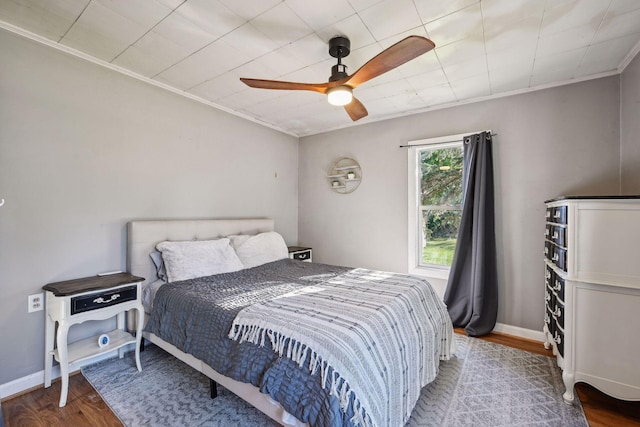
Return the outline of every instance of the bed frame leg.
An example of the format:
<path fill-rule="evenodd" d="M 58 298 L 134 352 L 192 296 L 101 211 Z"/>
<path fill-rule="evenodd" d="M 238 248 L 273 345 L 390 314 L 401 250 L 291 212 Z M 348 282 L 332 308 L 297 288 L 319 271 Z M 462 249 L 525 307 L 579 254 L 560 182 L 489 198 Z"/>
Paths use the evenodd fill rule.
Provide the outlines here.
<path fill-rule="evenodd" d="M 217 384 L 214 380 L 210 379 L 210 393 L 211 399 L 215 399 L 216 398 L 218 394 L 217 389 Z"/>

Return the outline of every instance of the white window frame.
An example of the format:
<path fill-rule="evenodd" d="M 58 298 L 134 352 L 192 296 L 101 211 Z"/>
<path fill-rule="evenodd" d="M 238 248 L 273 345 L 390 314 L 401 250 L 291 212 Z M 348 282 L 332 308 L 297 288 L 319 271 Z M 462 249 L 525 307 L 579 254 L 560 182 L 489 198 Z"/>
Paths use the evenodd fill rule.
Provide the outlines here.
<path fill-rule="evenodd" d="M 471 131 L 460 134 L 439 137 L 408 141 L 408 249 L 408 273 L 415 275 L 432 278 L 447 280 L 449 276 L 450 267 L 432 265 L 426 266 L 420 264 L 421 257 L 417 254 L 421 253 L 419 233 L 421 233 L 421 223 L 420 216 L 421 206 L 418 192 L 419 184 L 419 159 L 418 152 L 427 146 L 431 149 L 436 149 L 456 147 L 461 145 L 464 137 L 473 134 L 479 133 L 483 131 Z"/>

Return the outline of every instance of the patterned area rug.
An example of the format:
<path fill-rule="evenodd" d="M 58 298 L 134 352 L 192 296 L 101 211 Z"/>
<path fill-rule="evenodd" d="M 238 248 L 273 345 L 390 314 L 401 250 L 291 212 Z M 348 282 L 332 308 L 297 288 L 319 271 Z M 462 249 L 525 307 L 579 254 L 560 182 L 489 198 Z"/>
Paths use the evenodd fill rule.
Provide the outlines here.
<path fill-rule="evenodd" d="M 455 334 L 458 349 L 451 361 L 441 362 L 439 375 L 433 383 L 425 387 L 406 427 L 440 426 L 558 426 L 569 427 L 588 426 L 579 402 L 572 406 L 565 404 L 562 399 L 563 387 L 561 373 L 554 359 Z M 209 382 L 206 377 L 152 344 L 141 354 L 143 371 L 138 373 L 131 354 L 122 359 L 111 359 L 83 368 L 83 374 L 127 427 L 150 426 L 278 426 L 273 421 L 222 387 L 218 387 L 218 399 L 209 399 Z"/>

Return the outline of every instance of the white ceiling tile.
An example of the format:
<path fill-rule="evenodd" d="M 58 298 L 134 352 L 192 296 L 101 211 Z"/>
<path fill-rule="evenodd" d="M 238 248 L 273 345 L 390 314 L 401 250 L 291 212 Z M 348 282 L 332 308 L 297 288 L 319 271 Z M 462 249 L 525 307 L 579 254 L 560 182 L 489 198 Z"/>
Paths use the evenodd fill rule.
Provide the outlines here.
<path fill-rule="evenodd" d="M 500 93 L 524 89 L 528 88 L 531 78 L 530 69 L 525 73 L 518 74 L 509 69 L 497 69 L 499 70 L 490 71 L 490 81 L 492 93 Z"/>
<path fill-rule="evenodd" d="M 324 0 L 321 2 L 305 0 L 286 0 L 286 4 L 313 29 L 317 30 L 341 21 L 350 16 L 354 15 L 355 11 L 347 0 Z"/>
<path fill-rule="evenodd" d="M 151 32 L 155 33 L 161 36 L 166 40 L 183 47 L 188 51 L 193 52 L 214 41 L 218 37 L 214 34 L 212 34 L 197 26 L 191 21 L 185 17 L 177 13 L 172 13 L 153 28 Z"/>
<path fill-rule="evenodd" d="M 434 69 L 434 70 L 420 74 L 409 77 L 406 79 L 415 91 L 420 91 L 424 89 L 445 84 L 448 82 L 447 77 L 442 69 Z"/>
<path fill-rule="evenodd" d="M 354 9 L 357 12 L 368 8 L 382 2 L 384 0 L 348 0 L 350 4 Z"/>
<path fill-rule="evenodd" d="M 61 43 L 109 62 L 129 46 L 134 43 L 147 31 L 145 27 L 119 14 L 97 2 L 92 2 L 63 38 Z"/>
<path fill-rule="evenodd" d="M 237 92 L 219 99 L 215 102 L 221 105 L 234 109 L 244 109 L 252 104 L 262 102 L 270 99 L 279 97 L 283 95 L 283 91 L 251 88 L 248 88 L 240 92 Z"/>
<path fill-rule="evenodd" d="M 423 23 L 428 23 L 435 20 L 474 4 L 478 4 L 480 0 L 450 0 L 444 1 L 422 0 L 417 0 L 414 2 Z"/>
<path fill-rule="evenodd" d="M 488 74 L 484 73 L 485 74 L 480 74 L 473 77 L 449 83 L 458 100 L 471 99 L 478 97 L 487 96 L 491 94 L 490 84 Z"/>
<path fill-rule="evenodd" d="M 282 46 L 304 37 L 314 31 L 284 3 L 281 3 L 253 19 L 251 22 L 256 28 L 276 42 L 277 46 Z"/>
<path fill-rule="evenodd" d="M 530 73 L 532 69 L 534 60 L 536 53 L 536 42 L 534 41 L 526 44 L 510 47 L 510 48 L 492 52 L 487 54 L 487 63 L 490 72 L 497 69 L 507 69 L 512 68 L 516 70 L 527 69 Z"/>
<path fill-rule="evenodd" d="M 435 70 L 441 70 L 442 68 L 435 51 L 430 51 L 404 64 L 397 69 L 405 78 Z"/>
<path fill-rule="evenodd" d="M 531 76 L 530 87 L 534 88 L 540 86 L 551 84 L 558 82 L 565 82 L 569 81 L 574 78 L 575 70 L 563 69 L 553 69 L 549 70 L 544 70 L 537 72 Z"/>
<path fill-rule="evenodd" d="M 155 25 L 168 15 L 173 9 L 156 0 L 137 1 L 123 0 L 92 0 L 99 3 L 104 7 L 109 9 L 117 14 L 134 22 L 145 28 L 149 28 Z"/>
<path fill-rule="evenodd" d="M 510 28 L 513 23 L 529 18 L 538 22 L 541 20 L 545 9 L 545 2 L 538 0 L 511 0 L 506 2 L 503 0 L 483 0 L 481 4 L 483 20 L 485 31 L 496 31 L 503 28 Z"/>
<path fill-rule="evenodd" d="M 591 43 L 596 31 L 592 25 L 581 25 L 583 26 L 574 27 L 566 31 L 552 33 L 547 35 L 543 35 L 539 38 L 537 51 L 537 55 L 542 56 L 547 56 L 587 46 Z"/>
<path fill-rule="evenodd" d="M 221 39 L 219 39 L 161 73 L 158 77 L 173 84 L 180 89 L 186 90 L 222 74 L 225 72 L 235 68 L 244 63 L 249 61 L 248 57 L 242 54 Z"/>
<path fill-rule="evenodd" d="M 425 107 L 432 106 L 439 104 L 444 104 L 456 101 L 456 97 L 449 83 L 437 86 L 418 91 L 418 95 L 423 101 Z"/>
<path fill-rule="evenodd" d="M 359 15 L 365 24 L 377 40 L 381 40 L 417 27 L 421 25 L 422 23 L 417 13 L 412 0 L 386 0 L 367 9 L 360 11 Z"/>
<path fill-rule="evenodd" d="M 70 0 L 50 1 L 28 0 L 2 0 L 0 3 L 0 19 L 44 37 L 57 41 L 64 35 L 88 4 L 90 0 Z"/>
<path fill-rule="evenodd" d="M 257 58 L 277 49 L 277 44 L 258 30 L 249 22 L 224 35 L 221 39 L 237 50 L 239 52 L 251 58 Z"/>
<path fill-rule="evenodd" d="M 440 48 L 436 47 L 435 52 L 442 66 L 446 68 L 448 65 L 455 64 L 480 56 L 486 56 L 484 43 L 474 40 L 462 40 L 462 41 L 451 43 Z"/>
<path fill-rule="evenodd" d="M 247 21 L 235 13 L 217 0 L 188 0 L 175 10 L 175 12 L 188 20 L 194 25 L 217 38 L 244 24 Z"/>
<path fill-rule="evenodd" d="M 419 26 L 400 33 L 396 34 L 392 36 L 378 41 L 379 45 L 385 49 L 393 45 L 410 36 L 414 35 L 429 38 L 426 30 L 423 25 Z"/>
<path fill-rule="evenodd" d="M 332 59 L 328 52 L 329 48 L 327 44 L 319 37 L 314 33 L 304 37 L 281 48 L 280 50 L 283 54 L 296 59 L 303 64 L 313 64 L 324 61 L 328 59 Z"/>
<path fill-rule="evenodd" d="M 240 81 L 238 76 L 235 72 L 231 71 L 214 78 L 196 86 L 188 90 L 188 92 L 203 98 L 214 102 L 229 95 L 246 90 L 247 86 Z"/>
<path fill-rule="evenodd" d="M 532 43 L 536 43 L 539 36 L 539 31 L 541 19 L 539 17 L 531 16 L 520 21 L 510 23 L 498 28 L 485 28 L 484 39 L 486 47 L 486 52 L 489 53 L 523 45 L 528 45 Z"/>
<path fill-rule="evenodd" d="M 152 77 L 189 55 L 191 53 L 183 47 L 175 44 L 159 35 L 153 32 L 149 32 L 137 42 L 128 48 L 113 61 L 113 63 L 120 66 L 134 71 L 140 74 L 148 77 Z"/>
<path fill-rule="evenodd" d="M 472 40 L 483 41 L 483 26 L 480 2 L 472 5 L 424 25 L 430 37 L 437 46 L 444 46 L 451 43 L 465 39 Z"/>
<path fill-rule="evenodd" d="M 566 72 L 563 75 L 573 76 L 581 62 L 586 52 L 587 48 L 585 47 L 561 53 L 547 56 L 540 56 L 536 57 L 533 70 L 533 74 L 549 73 L 556 70 L 562 70 Z"/>
<path fill-rule="evenodd" d="M 630 12 L 634 10 L 640 9 L 640 3 L 636 0 L 613 0 L 609 6 L 608 13 L 622 14 L 625 13 Z"/>
<path fill-rule="evenodd" d="M 541 34 L 546 35 L 567 30 L 567 29 L 584 25 L 592 25 L 594 29 L 597 29 L 601 22 L 611 1 L 595 0 L 574 0 L 576 1 L 554 3 L 548 1 L 542 21 Z"/>
<path fill-rule="evenodd" d="M 635 46 L 640 36 L 640 32 L 634 34 L 592 45 L 588 49 L 580 65 L 579 73 L 576 75 L 581 76 L 616 70 L 629 51 Z"/>
<path fill-rule="evenodd" d="M 343 20 L 332 24 L 331 24 L 315 32 L 327 43 L 335 36 L 346 36 L 350 41 L 352 51 L 375 43 L 375 40 L 358 15 L 353 15 Z"/>
<path fill-rule="evenodd" d="M 245 20 L 248 21 L 263 13 L 279 4 L 283 0 L 252 0 L 248 1 L 228 0 L 220 0 L 224 5 Z"/>
<path fill-rule="evenodd" d="M 323 83 L 328 81 L 331 73 L 331 67 L 335 64 L 335 60 L 331 59 L 302 68 L 282 76 L 282 80 L 306 83 Z"/>
<path fill-rule="evenodd" d="M 449 82 L 453 82 L 465 79 L 482 74 L 486 75 L 488 70 L 486 56 L 477 56 L 458 63 L 448 65 L 443 69 Z"/>
<path fill-rule="evenodd" d="M 294 57 L 287 55 L 285 51 L 281 49 L 278 49 L 267 54 L 257 59 L 255 62 L 264 66 L 269 69 L 274 70 L 274 74 L 269 79 L 279 79 L 283 76 L 293 72 L 304 68 L 305 64 Z"/>
<path fill-rule="evenodd" d="M 608 13 L 603 20 L 601 25 L 592 42 L 592 44 L 599 43 L 605 41 L 640 32 L 640 8 L 633 11 L 621 14 Z"/>
<path fill-rule="evenodd" d="M 258 62 L 258 60 L 254 60 L 247 63 L 241 65 L 233 70 L 239 77 L 262 79 L 274 79 L 274 76 L 279 76 L 278 71 L 275 69 L 268 66 L 263 63 Z"/>

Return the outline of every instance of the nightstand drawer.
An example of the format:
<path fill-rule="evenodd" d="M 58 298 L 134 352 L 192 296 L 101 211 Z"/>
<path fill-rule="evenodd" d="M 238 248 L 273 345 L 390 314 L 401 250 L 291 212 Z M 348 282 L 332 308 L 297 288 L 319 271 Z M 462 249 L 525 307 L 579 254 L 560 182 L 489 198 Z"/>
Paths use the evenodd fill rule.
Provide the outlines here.
<path fill-rule="evenodd" d="M 89 295 L 85 295 L 71 298 L 71 315 L 120 304 L 124 302 L 136 300 L 137 298 L 137 286 L 134 285 L 104 292 L 97 292 Z"/>
<path fill-rule="evenodd" d="M 301 261 L 310 260 L 311 258 L 311 250 L 308 250 L 304 251 L 296 252 L 292 254 L 292 258 L 295 260 L 303 260 Z"/>

